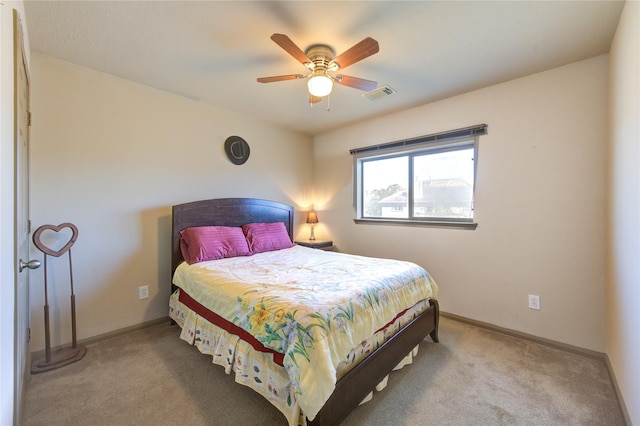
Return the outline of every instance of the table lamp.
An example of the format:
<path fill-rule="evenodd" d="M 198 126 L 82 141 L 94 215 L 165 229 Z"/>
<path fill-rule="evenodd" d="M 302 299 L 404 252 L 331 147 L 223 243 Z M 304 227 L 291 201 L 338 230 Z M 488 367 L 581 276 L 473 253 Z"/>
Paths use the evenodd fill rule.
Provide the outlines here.
<path fill-rule="evenodd" d="M 316 239 L 314 235 L 314 224 L 319 223 L 317 215 L 315 211 L 310 211 L 307 216 L 306 223 L 312 224 L 311 225 L 311 232 L 309 240 L 313 241 Z"/>

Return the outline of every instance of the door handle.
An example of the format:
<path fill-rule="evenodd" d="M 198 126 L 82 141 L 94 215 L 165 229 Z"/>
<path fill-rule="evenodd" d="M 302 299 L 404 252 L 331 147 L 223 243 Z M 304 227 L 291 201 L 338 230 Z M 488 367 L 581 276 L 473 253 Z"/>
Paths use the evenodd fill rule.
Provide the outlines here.
<path fill-rule="evenodd" d="M 32 269 L 36 269 L 40 267 L 41 263 L 40 261 L 36 259 L 26 262 L 24 262 L 21 258 L 19 261 L 19 272 L 22 272 L 24 268 Z"/>

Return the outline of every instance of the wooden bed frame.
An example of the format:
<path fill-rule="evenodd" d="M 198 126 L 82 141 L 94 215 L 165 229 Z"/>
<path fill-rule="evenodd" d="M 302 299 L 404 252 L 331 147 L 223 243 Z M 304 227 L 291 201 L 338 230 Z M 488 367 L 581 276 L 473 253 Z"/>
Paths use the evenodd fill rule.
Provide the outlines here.
<path fill-rule="evenodd" d="M 429 335 L 434 342 L 438 342 L 439 306 L 437 300 L 431 299 L 429 308 L 399 331 L 339 380 L 333 393 L 313 421 L 308 421 L 308 425 L 337 425 L 349 415 L 359 404 L 393 369 L 411 350 Z M 244 198 L 227 198 L 197 201 L 173 206 L 172 231 L 172 275 L 183 259 L 180 249 L 180 231 L 188 227 L 219 225 L 223 226 L 241 226 L 248 223 L 271 222 L 284 222 L 290 237 L 293 242 L 294 210 L 292 206 L 267 200 Z M 176 290 L 176 286 L 172 284 L 172 293 Z"/>

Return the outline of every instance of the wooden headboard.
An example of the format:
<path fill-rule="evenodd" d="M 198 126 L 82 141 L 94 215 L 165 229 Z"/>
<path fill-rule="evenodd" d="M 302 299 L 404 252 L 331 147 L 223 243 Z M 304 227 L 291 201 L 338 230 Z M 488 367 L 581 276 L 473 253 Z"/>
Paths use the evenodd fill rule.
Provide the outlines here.
<path fill-rule="evenodd" d="M 180 250 L 180 231 L 188 227 L 209 226 L 241 226 L 248 223 L 273 222 L 284 222 L 290 237 L 293 242 L 293 230 L 294 210 L 292 206 L 267 200 L 248 198 L 223 198 L 198 201 L 172 206 L 172 259 L 171 269 L 172 277 L 178 265 L 184 260 Z"/>

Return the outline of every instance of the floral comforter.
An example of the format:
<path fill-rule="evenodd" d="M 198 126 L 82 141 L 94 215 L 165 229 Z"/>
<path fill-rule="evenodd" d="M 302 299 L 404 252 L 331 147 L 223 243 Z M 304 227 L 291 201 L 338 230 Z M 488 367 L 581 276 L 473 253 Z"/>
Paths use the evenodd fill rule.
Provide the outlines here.
<path fill-rule="evenodd" d="M 176 270 L 173 281 L 195 300 L 220 316 L 249 332 L 266 347 L 284 354 L 284 366 L 290 377 L 300 407 L 310 420 L 314 418 L 333 391 L 336 383 L 336 368 L 351 349 L 393 320 L 399 313 L 411 307 L 420 300 L 437 297 L 437 286 L 428 273 L 421 267 L 413 263 L 386 259 L 377 259 L 294 246 L 288 249 L 262 253 L 247 257 L 238 257 L 211 261 L 190 265 L 183 263 Z"/>

